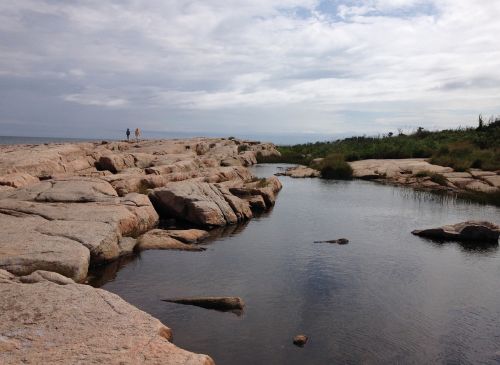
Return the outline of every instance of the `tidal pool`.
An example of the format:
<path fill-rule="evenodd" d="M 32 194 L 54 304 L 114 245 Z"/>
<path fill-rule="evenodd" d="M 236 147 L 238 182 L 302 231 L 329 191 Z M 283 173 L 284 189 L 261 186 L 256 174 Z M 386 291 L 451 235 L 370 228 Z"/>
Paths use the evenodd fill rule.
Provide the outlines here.
<path fill-rule="evenodd" d="M 411 230 L 474 219 L 484 219 L 500 224 L 500 208 L 446 199 L 436 195 L 364 181 L 331 181 L 282 177 L 283 186 L 273 210 L 247 223 L 214 233 L 204 252 L 148 251 L 108 267 L 93 283 L 119 295 L 132 304 L 158 318 L 173 330 L 175 344 L 190 351 L 209 354 L 217 364 L 431 364 L 498 364 L 500 360 L 500 255 L 498 245 L 481 246 L 468 244 L 434 242 L 411 235 Z M 185 296 L 241 296 L 246 303 L 244 314 L 238 315 L 160 301 L 165 298 Z M 281 165 L 257 165 L 253 171 L 259 176 L 271 176 Z M 308 334 L 309 341 L 303 349 L 292 345 L 292 337 L 297 334 Z M 337 245 L 312 241 L 349 238 L 349 245 Z"/>

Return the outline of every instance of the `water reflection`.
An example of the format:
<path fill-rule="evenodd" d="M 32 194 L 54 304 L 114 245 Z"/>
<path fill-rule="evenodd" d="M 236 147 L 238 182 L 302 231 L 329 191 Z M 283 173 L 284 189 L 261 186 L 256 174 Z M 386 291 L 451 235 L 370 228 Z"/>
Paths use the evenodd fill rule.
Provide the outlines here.
<path fill-rule="evenodd" d="M 140 252 L 121 257 L 109 263 L 104 264 L 95 266 L 89 268 L 89 274 L 87 278 L 87 283 L 95 287 L 100 287 L 109 282 L 113 281 L 116 277 L 119 271 L 130 263 L 140 259 Z"/>
<path fill-rule="evenodd" d="M 491 255 L 497 253 L 499 246 L 499 242 L 484 242 L 464 241 L 442 240 L 435 239 L 423 237 L 420 237 L 421 240 L 428 243 L 436 248 L 440 248 L 447 245 L 456 245 L 460 247 L 463 252 L 470 254 L 474 254 Z"/>
<path fill-rule="evenodd" d="M 284 187 L 272 212 L 260 216 L 243 225 L 223 228 L 212 232 L 205 252 L 145 251 L 128 263 L 115 265 L 115 271 L 100 282 L 103 287 L 158 318 L 173 329 L 176 344 L 192 351 L 211 354 L 217 364 L 380 364 L 384 363 L 423 364 L 433 363 L 498 364 L 500 328 L 500 283 L 498 279 L 500 260 L 498 245 L 482 246 L 451 242 L 445 243 L 435 242 L 411 235 L 414 229 L 438 226 L 468 220 L 500 221 L 500 208 L 467 203 L 448 197 L 362 181 L 341 182 L 281 177 Z M 244 316 L 239 317 L 195 307 L 162 302 L 163 297 L 204 296 L 241 296 L 246 304 Z M 348 237 L 349 245 L 313 244 L 315 240 Z M 300 332 L 311 338 L 304 348 L 296 348 L 290 339 Z M 268 176 L 275 172 L 274 166 L 259 166 L 255 170 L 260 176 Z"/>

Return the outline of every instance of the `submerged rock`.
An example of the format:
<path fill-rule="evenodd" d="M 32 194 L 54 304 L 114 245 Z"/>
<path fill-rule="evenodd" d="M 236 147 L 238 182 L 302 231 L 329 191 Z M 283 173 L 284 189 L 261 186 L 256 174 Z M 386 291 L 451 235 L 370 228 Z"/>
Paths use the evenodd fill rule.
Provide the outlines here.
<path fill-rule="evenodd" d="M 165 299 L 162 301 L 180 304 L 191 305 L 202 307 L 208 309 L 213 309 L 223 311 L 243 310 L 245 304 L 243 300 L 239 297 L 192 297 L 188 298 L 183 298 Z"/>
<path fill-rule="evenodd" d="M 442 227 L 420 230 L 416 230 L 412 231 L 412 234 L 424 237 L 436 239 L 466 241 L 489 242 L 498 242 L 500 235 L 500 227 L 492 223 L 484 221 L 468 221 L 457 224 L 442 226 Z"/>
<path fill-rule="evenodd" d="M 306 344 L 308 340 L 308 336 L 304 335 L 295 335 L 293 339 L 293 344 L 297 346 L 302 347 Z"/>

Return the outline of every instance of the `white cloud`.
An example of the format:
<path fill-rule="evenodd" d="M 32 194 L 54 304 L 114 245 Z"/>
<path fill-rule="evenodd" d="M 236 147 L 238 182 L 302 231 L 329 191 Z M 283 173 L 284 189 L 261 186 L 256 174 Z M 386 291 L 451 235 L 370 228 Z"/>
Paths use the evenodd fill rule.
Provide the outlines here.
<path fill-rule="evenodd" d="M 112 109 L 126 108 L 145 115 L 151 125 L 161 129 L 165 115 L 175 114 L 184 124 L 202 128 L 200 120 L 224 119 L 230 112 L 237 119 L 239 110 L 260 120 L 268 118 L 265 130 L 281 131 L 284 125 L 292 125 L 299 131 L 357 131 L 364 134 L 367 124 L 374 130 L 392 128 L 409 123 L 408 110 L 418 105 L 418 110 L 412 111 L 416 121 L 427 118 L 437 125 L 448 126 L 456 119 L 469 120 L 478 113 L 499 112 L 500 101 L 500 50 L 498 46 L 500 3 L 486 0 L 372 0 L 361 3 L 347 0 L 336 8 L 330 3 L 329 12 L 325 12 L 319 0 L 266 0 L 225 2 L 221 0 L 185 1 L 62 2 L 23 0 L 0 4 L 0 20 L 9 19 L 8 26 L 0 25 L 0 76 L 40 79 L 65 79 L 66 83 L 53 97 L 74 104 Z M 284 108 L 296 111 L 281 118 L 279 114 Z M 107 114 L 103 114 L 102 123 L 114 123 Z"/>
<path fill-rule="evenodd" d="M 124 99 L 118 98 L 114 98 L 107 95 L 91 94 L 69 94 L 62 97 L 65 101 L 76 103 L 83 105 L 94 106 L 110 107 L 112 108 L 125 106 L 128 102 Z"/>

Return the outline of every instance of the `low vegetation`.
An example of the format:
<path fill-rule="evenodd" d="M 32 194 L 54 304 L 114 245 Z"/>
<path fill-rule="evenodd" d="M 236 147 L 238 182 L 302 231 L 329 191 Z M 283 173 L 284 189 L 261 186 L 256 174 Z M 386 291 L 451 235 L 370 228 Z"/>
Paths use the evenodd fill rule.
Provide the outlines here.
<path fill-rule="evenodd" d="M 447 179 L 442 175 L 438 173 L 435 173 L 427 171 L 421 171 L 414 175 L 418 178 L 429 177 L 431 181 L 440 185 L 445 186 L 447 185 Z"/>
<path fill-rule="evenodd" d="M 315 165 L 313 163 L 313 167 L 317 168 L 320 172 L 322 178 L 329 179 L 352 179 L 353 171 L 351 167 L 345 160 L 343 156 L 339 154 L 331 154 Z"/>
<path fill-rule="evenodd" d="M 475 128 L 460 128 L 452 130 L 434 131 L 428 131 L 420 127 L 410 134 L 406 134 L 401 131 L 397 134 L 390 133 L 386 135 L 373 137 L 362 136 L 346 138 L 342 140 L 321 142 L 284 146 L 280 146 L 281 157 L 264 158 L 260 157 L 260 162 L 282 162 L 309 165 L 316 158 L 323 158 L 331 155 L 340 156 L 346 161 L 353 161 L 365 159 L 427 158 L 433 163 L 451 167 L 458 171 L 464 171 L 470 168 L 480 168 L 486 170 L 500 170 L 500 118 L 490 118 L 489 122 L 484 122 L 480 116 L 479 126 Z"/>

